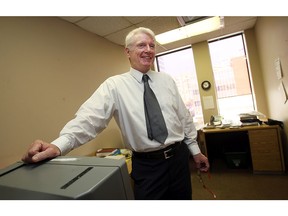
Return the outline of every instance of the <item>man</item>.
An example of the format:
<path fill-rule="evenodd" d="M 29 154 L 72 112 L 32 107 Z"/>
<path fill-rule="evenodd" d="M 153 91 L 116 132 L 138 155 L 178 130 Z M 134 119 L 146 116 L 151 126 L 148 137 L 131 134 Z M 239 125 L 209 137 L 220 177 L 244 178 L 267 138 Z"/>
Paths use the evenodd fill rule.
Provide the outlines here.
<path fill-rule="evenodd" d="M 149 29 L 141 27 L 132 31 L 127 35 L 125 43 L 125 50 L 130 62 L 131 67 L 129 72 L 111 77 L 104 81 L 89 99 L 80 107 L 74 119 L 67 123 L 60 133 L 59 137 L 50 144 L 40 140 L 35 141 L 22 159 L 26 163 L 34 163 L 46 159 L 64 155 L 73 149 L 93 139 L 106 127 L 113 115 L 121 130 L 125 146 L 133 151 L 132 164 L 132 177 L 134 181 L 134 191 L 136 199 L 192 199 L 192 193 L 189 166 L 189 156 L 192 155 L 197 167 L 201 171 L 208 171 L 209 167 L 208 159 L 201 153 L 196 140 L 197 133 L 191 117 L 182 100 L 173 79 L 165 73 L 158 73 L 150 70 L 155 58 L 155 37 L 153 32 Z M 145 103 L 143 99 L 144 86 L 142 78 L 144 74 L 148 75 L 148 84 L 156 96 L 161 108 L 165 123 L 162 141 L 157 141 L 156 135 L 147 131 L 149 122 L 146 118 L 151 107 L 146 104 L 147 111 L 144 107 Z"/>

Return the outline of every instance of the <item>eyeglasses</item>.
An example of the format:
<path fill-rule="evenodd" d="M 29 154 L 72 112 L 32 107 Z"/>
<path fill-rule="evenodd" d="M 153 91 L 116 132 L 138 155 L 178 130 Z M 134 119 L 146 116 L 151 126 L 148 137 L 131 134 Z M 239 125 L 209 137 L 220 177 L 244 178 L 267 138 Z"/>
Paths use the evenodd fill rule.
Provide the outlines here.
<path fill-rule="evenodd" d="M 207 187 L 204 182 L 201 174 L 201 172 L 198 168 L 197 172 L 197 176 L 199 180 L 199 181 L 202 185 L 204 189 L 206 189 L 211 195 L 212 193 L 213 198 L 216 199 L 216 194 Z M 208 174 L 209 179 L 211 177 L 209 171 Z"/>

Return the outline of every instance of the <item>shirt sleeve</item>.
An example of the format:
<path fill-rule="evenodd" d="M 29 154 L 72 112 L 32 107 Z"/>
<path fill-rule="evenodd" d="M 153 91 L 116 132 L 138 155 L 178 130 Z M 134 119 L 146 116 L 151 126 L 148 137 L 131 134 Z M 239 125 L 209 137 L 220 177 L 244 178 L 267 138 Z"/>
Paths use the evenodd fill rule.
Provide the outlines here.
<path fill-rule="evenodd" d="M 59 137 L 51 143 L 57 146 L 60 150 L 62 155 L 68 154 L 68 152 L 93 139 L 101 132 L 106 128 L 113 115 L 114 109 L 114 102 L 113 98 L 111 94 L 110 88 L 107 82 L 104 82 L 85 103 L 81 105 L 81 106 L 77 112 L 75 118 L 68 122 L 61 131 Z"/>
<path fill-rule="evenodd" d="M 184 133 L 184 139 L 183 141 L 187 144 L 189 149 L 193 156 L 194 155 L 201 153 L 197 140 L 197 133 L 198 135 L 196 128 L 194 124 L 193 119 L 189 111 L 185 105 L 181 96 L 177 88 L 178 100 L 178 114 L 180 117 L 181 121 L 183 125 Z"/>

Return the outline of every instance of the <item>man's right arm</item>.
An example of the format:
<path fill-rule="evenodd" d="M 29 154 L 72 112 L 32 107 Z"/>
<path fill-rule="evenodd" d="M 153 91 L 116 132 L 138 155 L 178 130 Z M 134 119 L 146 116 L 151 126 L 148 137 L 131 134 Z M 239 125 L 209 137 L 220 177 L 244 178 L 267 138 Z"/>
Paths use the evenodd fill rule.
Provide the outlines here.
<path fill-rule="evenodd" d="M 22 161 L 29 163 L 33 163 L 48 159 L 54 158 L 60 155 L 65 155 L 72 150 L 89 141 L 95 138 L 100 132 L 106 128 L 109 122 L 113 115 L 115 109 L 113 96 L 112 96 L 110 88 L 113 88 L 109 82 L 104 82 L 94 93 L 79 109 L 76 114 L 76 117 L 68 122 L 61 131 L 59 137 L 55 140 L 50 143 L 47 143 L 41 140 L 37 140 L 31 144 L 28 150 L 22 158 Z"/>
<path fill-rule="evenodd" d="M 23 162 L 28 163 L 34 163 L 42 161 L 47 159 L 51 159 L 61 155 L 61 151 L 60 150 L 56 145 L 49 143 L 47 143 L 41 140 L 35 140 L 30 146 L 26 153 L 23 155 L 22 160 Z"/>

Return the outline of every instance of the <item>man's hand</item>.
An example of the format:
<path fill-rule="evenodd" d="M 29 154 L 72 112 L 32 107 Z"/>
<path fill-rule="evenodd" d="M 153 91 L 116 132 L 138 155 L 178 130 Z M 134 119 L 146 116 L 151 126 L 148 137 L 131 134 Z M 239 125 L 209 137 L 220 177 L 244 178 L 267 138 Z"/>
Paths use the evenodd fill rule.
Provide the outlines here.
<path fill-rule="evenodd" d="M 54 158 L 60 155 L 61 153 L 60 149 L 56 146 L 53 144 L 47 143 L 41 140 L 35 140 L 30 146 L 26 153 L 23 155 L 22 160 L 23 162 L 28 163 L 34 163 L 42 161 L 46 159 Z"/>
<path fill-rule="evenodd" d="M 208 158 L 201 153 L 198 154 L 193 156 L 194 160 L 196 164 L 196 168 L 200 170 L 202 172 L 206 172 L 208 171 L 210 166 L 209 163 Z"/>

